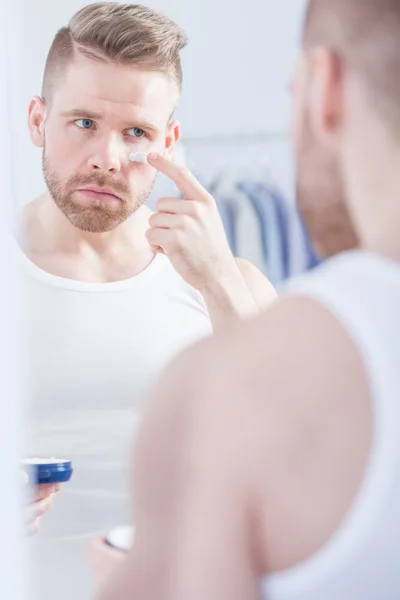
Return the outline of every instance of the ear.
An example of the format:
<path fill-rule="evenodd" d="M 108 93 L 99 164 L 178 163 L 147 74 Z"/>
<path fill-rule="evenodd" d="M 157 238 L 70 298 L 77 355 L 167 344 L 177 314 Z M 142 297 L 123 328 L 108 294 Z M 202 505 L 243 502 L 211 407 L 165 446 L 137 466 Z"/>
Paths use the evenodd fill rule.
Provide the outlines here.
<path fill-rule="evenodd" d="M 45 112 L 46 106 L 42 98 L 35 96 L 31 101 L 29 105 L 28 114 L 28 123 L 30 136 L 33 143 L 38 147 L 43 148 L 44 144 L 44 134 L 45 116 Z"/>
<path fill-rule="evenodd" d="M 315 135 L 320 139 L 332 138 L 336 133 L 342 121 L 343 115 L 343 80 L 340 62 L 338 58 L 330 51 L 324 48 L 316 48 L 310 52 L 311 69 L 309 85 L 310 85 L 310 125 Z"/>
<path fill-rule="evenodd" d="M 165 151 L 164 153 L 167 158 L 172 158 L 175 148 L 181 136 L 180 125 L 178 121 L 175 120 L 168 124 L 166 135 L 165 147 Z"/>

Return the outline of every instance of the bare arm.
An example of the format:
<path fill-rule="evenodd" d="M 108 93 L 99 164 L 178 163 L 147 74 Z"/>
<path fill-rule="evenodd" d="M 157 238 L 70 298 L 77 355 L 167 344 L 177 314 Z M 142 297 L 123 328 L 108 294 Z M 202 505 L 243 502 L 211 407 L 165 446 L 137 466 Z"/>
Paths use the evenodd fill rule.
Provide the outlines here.
<path fill-rule="evenodd" d="M 265 275 L 249 261 L 243 259 L 237 258 L 236 261 L 243 277 L 260 310 L 270 307 L 278 298 L 278 294 L 274 287 Z"/>
<path fill-rule="evenodd" d="M 214 330 L 236 318 L 244 318 L 252 316 L 269 307 L 277 298 L 277 292 L 267 278 L 256 267 L 246 260 L 242 259 L 236 259 L 229 277 L 222 278 L 213 282 L 211 286 L 205 288 L 202 293 L 209 311 Z"/>
<path fill-rule="evenodd" d="M 161 156 L 149 157 L 150 164 L 172 179 L 185 199 L 169 198 L 160 198 L 157 203 L 157 212 L 150 217 L 149 222 L 150 228 L 146 234 L 148 241 L 155 251 L 164 253 L 184 280 L 202 294 L 207 306 L 214 329 L 232 320 L 256 314 L 271 302 L 274 293 L 271 285 L 261 272 L 245 260 L 235 259 L 230 249 L 222 221 L 215 200 L 201 185 L 188 170 Z"/>

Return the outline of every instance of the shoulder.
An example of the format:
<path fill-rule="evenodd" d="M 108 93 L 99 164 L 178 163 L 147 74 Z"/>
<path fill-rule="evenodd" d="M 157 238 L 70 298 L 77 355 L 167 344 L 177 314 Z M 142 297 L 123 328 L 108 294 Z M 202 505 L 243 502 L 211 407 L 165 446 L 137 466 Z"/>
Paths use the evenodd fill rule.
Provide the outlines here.
<path fill-rule="evenodd" d="M 40 246 L 43 242 L 43 230 L 40 219 L 40 212 L 44 202 L 45 194 L 43 194 L 25 205 L 18 211 L 15 217 L 13 228 L 13 234 L 20 247 L 26 249 L 33 247 Z"/>
<path fill-rule="evenodd" d="M 252 293 L 257 303 L 260 308 L 266 308 L 277 299 L 277 293 L 273 286 L 266 276 L 256 267 L 248 261 L 240 258 L 236 258 L 237 264 L 248 287 Z"/>
<path fill-rule="evenodd" d="M 262 315 L 237 324 L 230 331 L 217 335 L 193 348 L 175 366 L 175 393 L 182 389 L 186 427 L 190 430 L 193 456 L 200 456 L 206 478 L 215 476 L 245 492 L 249 502 L 256 508 L 260 525 L 257 535 L 263 555 L 260 559 L 267 569 L 287 568 L 296 562 L 304 560 L 327 540 L 341 521 L 359 486 L 369 451 L 372 419 L 368 386 L 359 354 L 348 334 L 330 312 L 310 298 L 287 297 L 279 301 Z M 294 540 L 281 555 L 281 538 Z M 321 510 L 317 512 L 310 507 L 310 497 Z"/>
<path fill-rule="evenodd" d="M 281 394 L 288 388 L 291 389 L 297 376 L 301 386 L 315 388 L 320 379 L 336 378 L 343 369 L 348 370 L 350 357 L 358 360 L 358 353 L 349 335 L 333 314 L 312 298 L 305 297 L 287 296 L 277 300 L 268 310 L 253 318 L 236 323 L 231 329 L 214 336 L 191 350 L 196 359 L 195 363 L 201 360 L 203 374 L 209 371 L 211 375 L 222 366 L 229 362 L 233 367 L 241 363 L 244 353 L 249 357 L 245 364 L 239 371 L 233 370 L 228 380 L 221 379 L 221 384 L 229 386 L 231 381 L 243 378 L 250 378 L 261 370 L 265 379 L 276 380 L 278 366 L 291 376 L 279 379 Z M 344 382 L 338 382 L 339 387 Z"/>
<path fill-rule="evenodd" d="M 266 410 L 271 411 L 282 405 L 296 405 L 320 394 L 323 398 L 316 408 L 317 412 L 333 389 L 339 393 L 349 386 L 354 378 L 354 372 L 362 370 L 361 360 L 354 344 L 345 330 L 330 312 L 311 298 L 293 296 L 280 298 L 268 310 L 253 318 L 232 323 L 229 330 L 222 331 L 192 347 L 175 360 L 171 368 L 170 381 L 174 372 L 177 383 L 192 391 L 191 397 L 198 399 L 202 408 L 209 397 L 212 403 L 219 397 L 215 410 L 222 413 L 230 407 L 230 394 L 239 397 L 235 404 L 251 414 L 250 397 L 261 398 Z M 245 396 L 238 390 L 246 390 Z"/>

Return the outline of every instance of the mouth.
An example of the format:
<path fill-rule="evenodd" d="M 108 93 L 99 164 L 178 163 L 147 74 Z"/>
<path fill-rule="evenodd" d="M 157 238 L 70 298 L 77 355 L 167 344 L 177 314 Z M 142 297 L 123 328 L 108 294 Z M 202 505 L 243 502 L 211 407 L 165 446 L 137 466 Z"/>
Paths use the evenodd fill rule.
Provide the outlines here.
<path fill-rule="evenodd" d="M 81 194 L 88 198 L 99 201 L 104 202 L 116 201 L 120 201 L 120 198 L 116 195 L 108 188 L 100 188 L 92 187 L 90 188 L 78 189 L 77 191 Z"/>

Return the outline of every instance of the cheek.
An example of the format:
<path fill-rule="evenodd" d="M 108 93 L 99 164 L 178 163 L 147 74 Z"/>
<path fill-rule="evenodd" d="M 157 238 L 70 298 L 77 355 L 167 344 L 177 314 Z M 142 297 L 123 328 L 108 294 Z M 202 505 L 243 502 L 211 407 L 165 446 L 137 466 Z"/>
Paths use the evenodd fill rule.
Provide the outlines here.
<path fill-rule="evenodd" d="M 57 177 L 57 180 L 63 185 L 67 184 L 69 180 L 73 179 L 77 175 L 78 169 L 75 164 L 71 162 L 71 155 L 65 152 L 59 152 L 49 148 L 46 145 L 45 150 L 45 155 L 44 168 L 48 176 L 52 176 Z"/>
<path fill-rule="evenodd" d="M 60 173 L 65 173 L 67 177 L 69 173 L 75 173 L 78 169 L 81 161 L 81 155 L 83 147 L 82 142 L 75 140 L 62 129 L 52 127 L 46 131 L 45 146 L 45 152 L 48 160 L 53 168 Z"/>
<path fill-rule="evenodd" d="M 149 165 L 146 164 L 132 163 L 128 176 L 130 188 L 137 188 L 146 189 L 152 185 L 156 176 L 157 171 Z"/>
<path fill-rule="evenodd" d="M 71 153 L 67 153 L 64 141 L 62 136 L 56 134 L 50 130 L 46 130 L 45 141 L 45 151 L 48 158 L 53 162 L 59 163 L 63 156 L 69 155 Z"/>
<path fill-rule="evenodd" d="M 45 144 L 52 157 L 56 157 L 58 161 L 60 157 L 65 158 L 73 156 L 77 157 L 83 147 L 82 140 L 82 135 L 80 135 L 80 131 L 75 131 L 71 128 L 62 124 L 57 125 L 56 123 L 51 123 L 46 129 Z"/>

